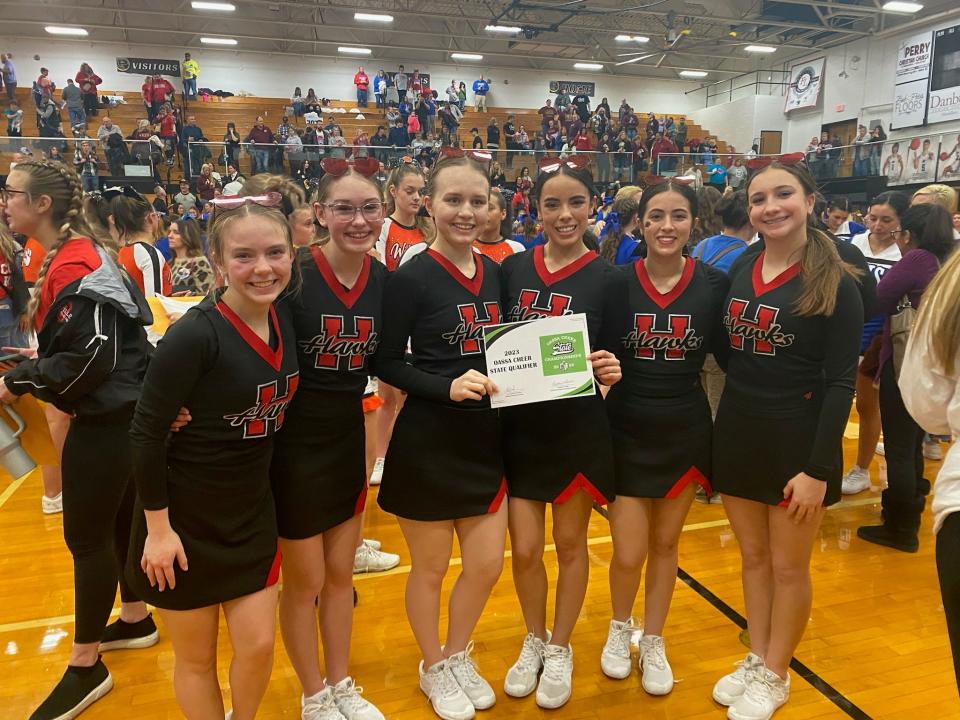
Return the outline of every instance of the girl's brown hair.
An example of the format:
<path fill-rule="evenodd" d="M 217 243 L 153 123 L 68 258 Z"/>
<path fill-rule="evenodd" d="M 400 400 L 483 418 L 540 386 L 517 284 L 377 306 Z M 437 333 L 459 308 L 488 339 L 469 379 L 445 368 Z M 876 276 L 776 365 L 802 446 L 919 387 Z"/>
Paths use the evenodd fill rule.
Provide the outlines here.
<path fill-rule="evenodd" d="M 620 243 L 626 233 L 624 228 L 630 225 L 632 221 L 636 219 L 638 212 L 639 204 L 635 198 L 628 195 L 620 198 L 615 199 L 611 206 L 611 213 L 617 213 L 618 227 L 614 230 L 608 214 L 603 230 L 600 235 L 600 255 L 611 263 L 615 262 Z"/>
<path fill-rule="evenodd" d="M 84 204 L 83 187 L 79 177 L 74 170 L 60 163 L 42 160 L 20 162 L 12 172 L 23 173 L 28 177 L 26 192 L 31 200 L 43 195 L 51 198 L 50 219 L 58 231 L 57 239 L 47 251 L 39 271 L 33 294 L 27 309 L 28 319 L 32 322 L 36 316 L 46 275 L 53 260 L 64 243 L 73 237 L 80 236 L 89 238 L 97 245 L 104 247 L 101 241 L 83 215 Z"/>
<path fill-rule="evenodd" d="M 918 337 L 922 334 L 928 335 L 928 345 L 933 363 L 942 368 L 946 376 L 952 376 L 959 369 L 957 356 L 960 351 L 960 314 L 957 310 L 960 305 L 960 252 L 954 252 L 928 286 L 923 297 L 914 333 Z"/>
<path fill-rule="evenodd" d="M 386 201 L 386 217 L 392 216 L 396 210 L 396 200 L 389 190 L 391 186 L 398 188 L 406 176 L 415 175 L 424 180 L 426 188 L 427 179 L 422 170 L 417 165 L 410 163 L 402 163 L 391 171 L 384 188 L 384 194 Z M 432 241 L 435 229 L 430 221 L 426 217 L 416 216 L 416 225 L 428 243 Z M 421 194 L 426 195 L 426 189 Z"/>
<path fill-rule="evenodd" d="M 187 257 L 199 257 L 203 255 L 202 241 L 200 228 L 198 222 L 191 218 L 182 219 L 178 218 L 171 224 L 176 224 L 184 246 Z"/>
<path fill-rule="evenodd" d="M 859 281 L 859 270 L 841 260 L 834 241 L 824 232 L 814 225 L 813 215 L 808 215 L 806 226 L 807 241 L 800 254 L 802 291 L 794 303 L 794 310 L 799 316 L 832 315 L 836 306 L 838 288 L 843 276 L 848 275 Z M 808 197 L 817 193 L 816 184 L 809 172 L 802 164 L 786 165 L 775 162 L 751 174 L 745 189 L 748 198 L 752 182 L 763 173 L 773 170 L 782 170 L 794 178 Z"/>

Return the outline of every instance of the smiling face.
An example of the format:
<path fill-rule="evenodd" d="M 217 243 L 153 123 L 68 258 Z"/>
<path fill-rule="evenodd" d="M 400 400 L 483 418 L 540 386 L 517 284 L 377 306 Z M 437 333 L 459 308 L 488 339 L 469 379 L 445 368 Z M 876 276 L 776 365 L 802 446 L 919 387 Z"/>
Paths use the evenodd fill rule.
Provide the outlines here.
<path fill-rule="evenodd" d="M 350 220 L 337 218 L 337 209 L 362 208 L 369 203 L 381 203 L 380 193 L 372 182 L 354 173 L 350 173 L 334 182 L 322 200 L 314 205 L 318 221 L 329 230 L 331 242 L 340 250 L 345 253 L 365 254 L 371 250 L 379 237 L 383 224 L 383 211 L 382 206 L 374 219 L 368 219 L 362 211 L 355 211 Z"/>
<path fill-rule="evenodd" d="M 432 194 L 425 199 L 426 209 L 434 220 L 438 237 L 442 238 L 452 246 L 459 247 L 472 244 L 482 233 L 489 217 L 489 181 L 479 166 L 456 165 L 445 169 L 441 166 L 441 172 L 434 171 Z"/>
<path fill-rule="evenodd" d="M 648 250 L 648 257 L 670 258 L 679 256 L 689 239 L 694 221 L 689 202 L 684 196 L 677 192 L 667 191 L 658 194 L 650 199 L 646 207 L 642 221 L 643 234 Z"/>
<path fill-rule="evenodd" d="M 767 240 L 779 240 L 795 238 L 798 233 L 804 233 L 808 216 L 814 209 L 815 195 L 807 194 L 797 178 L 785 170 L 774 167 L 755 174 L 747 189 L 751 224 Z"/>
<path fill-rule="evenodd" d="M 242 302 L 252 305 L 268 305 L 274 301 L 287 284 L 291 275 L 293 255 L 284 227 L 274 218 L 260 214 L 251 214 L 230 220 L 224 227 L 220 250 L 215 256 L 223 274 L 228 282 L 228 291 Z"/>
<path fill-rule="evenodd" d="M 550 243 L 565 248 L 581 243 L 589 219 L 591 194 L 584 184 L 575 178 L 564 174 L 558 174 L 542 184 L 538 205 L 538 209 L 544 233 Z"/>

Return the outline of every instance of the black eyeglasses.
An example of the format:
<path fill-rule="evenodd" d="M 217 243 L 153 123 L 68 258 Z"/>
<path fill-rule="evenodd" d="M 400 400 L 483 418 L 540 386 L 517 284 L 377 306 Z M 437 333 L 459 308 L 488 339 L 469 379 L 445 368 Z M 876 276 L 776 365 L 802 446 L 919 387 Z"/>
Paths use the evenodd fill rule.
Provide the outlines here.
<path fill-rule="evenodd" d="M 25 191 L 10 189 L 5 187 L 0 189 L 0 202 L 7 204 L 9 201 L 9 196 L 15 194 L 21 194 L 25 195 L 29 197 L 29 192 Z"/>

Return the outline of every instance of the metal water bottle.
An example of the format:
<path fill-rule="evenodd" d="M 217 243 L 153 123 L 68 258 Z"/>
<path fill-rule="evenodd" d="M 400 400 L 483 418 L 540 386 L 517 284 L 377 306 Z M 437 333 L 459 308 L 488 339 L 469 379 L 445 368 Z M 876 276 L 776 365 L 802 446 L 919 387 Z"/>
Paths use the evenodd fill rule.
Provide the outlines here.
<path fill-rule="evenodd" d="M 14 431 L 0 417 L 0 463 L 11 477 L 16 480 L 36 469 L 36 463 L 23 448 L 19 440 L 26 426 L 23 420 L 10 405 L 0 404 L 0 409 L 6 413 L 18 428 Z"/>

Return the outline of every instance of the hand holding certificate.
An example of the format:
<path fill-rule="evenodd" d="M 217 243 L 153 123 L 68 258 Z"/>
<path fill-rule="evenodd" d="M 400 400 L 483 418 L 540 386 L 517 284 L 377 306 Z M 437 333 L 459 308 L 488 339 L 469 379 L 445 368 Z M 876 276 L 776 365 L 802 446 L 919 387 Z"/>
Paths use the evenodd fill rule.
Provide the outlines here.
<path fill-rule="evenodd" d="M 582 313 L 525 322 L 484 326 L 484 337 L 486 352 L 487 376 L 497 385 L 497 392 L 491 396 L 491 406 L 495 408 L 558 399 L 594 395 L 594 369 L 591 363 L 586 314 Z"/>

